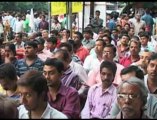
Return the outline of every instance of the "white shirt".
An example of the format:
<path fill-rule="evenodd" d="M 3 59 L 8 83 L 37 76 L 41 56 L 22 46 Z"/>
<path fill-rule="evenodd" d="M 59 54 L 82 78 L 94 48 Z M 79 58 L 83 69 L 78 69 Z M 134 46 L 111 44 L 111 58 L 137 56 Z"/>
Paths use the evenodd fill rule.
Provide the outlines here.
<path fill-rule="evenodd" d="M 71 61 L 70 65 L 72 70 L 79 76 L 82 81 L 86 82 L 88 80 L 88 76 L 85 70 L 82 65 L 79 64 L 73 61 Z"/>
<path fill-rule="evenodd" d="M 83 66 L 87 72 L 91 71 L 92 70 L 101 64 L 101 61 L 99 61 L 96 55 L 91 55 L 93 54 L 89 55 L 88 55 L 85 60 Z"/>
<path fill-rule="evenodd" d="M 23 20 L 19 20 L 21 21 L 16 21 L 15 24 L 14 30 L 13 30 L 15 33 L 19 33 L 24 31 L 23 24 Z"/>
<path fill-rule="evenodd" d="M 57 119 L 68 119 L 68 117 L 59 111 L 53 108 L 48 104 L 50 103 L 48 103 L 46 108 L 44 112 L 43 113 L 40 118 L 43 119 L 48 119 L 52 118 Z M 20 105 L 18 108 L 19 113 L 19 117 L 18 115 L 19 119 L 29 119 L 29 117 L 28 112 L 24 106 L 25 105 Z"/>

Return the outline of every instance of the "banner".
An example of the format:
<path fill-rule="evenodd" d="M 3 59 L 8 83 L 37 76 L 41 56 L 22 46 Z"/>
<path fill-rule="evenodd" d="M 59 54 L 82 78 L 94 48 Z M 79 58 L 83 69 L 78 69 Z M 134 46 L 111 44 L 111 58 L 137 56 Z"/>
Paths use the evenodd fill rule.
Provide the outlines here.
<path fill-rule="evenodd" d="M 30 26 L 32 33 L 35 29 L 34 16 L 33 10 L 34 9 L 31 9 L 29 22 L 29 28 Z"/>
<path fill-rule="evenodd" d="M 74 13 L 81 12 L 83 9 L 83 2 L 72 2 L 72 13 Z"/>
<path fill-rule="evenodd" d="M 51 15 L 59 15 L 66 14 L 66 2 L 51 2 Z"/>

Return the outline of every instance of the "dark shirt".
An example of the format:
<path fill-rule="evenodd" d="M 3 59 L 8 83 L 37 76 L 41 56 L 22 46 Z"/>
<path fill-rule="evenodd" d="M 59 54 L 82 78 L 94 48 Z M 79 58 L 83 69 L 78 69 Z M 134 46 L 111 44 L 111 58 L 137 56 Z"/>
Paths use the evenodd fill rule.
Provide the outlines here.
<path fill-rule="evenodd" d="M 40 29 L 47 30 L 49 29 L 49 23 L 46 21 L 41 21 L 39 24 L 39 31 Z"/>
<path fill-rule="evenodd" d="M 69 119 L 76 119 L 80 118 L 80 101 L 78 93 L 79 92 L 75 91 L 77 90 L 71 87 L 68 87 L 62 84 L 60 87 L 58 92 L 56 96 L 56 100 L 53 101 L 53 100 L 50 93 L 48 91 L 48 100 L 50 105 L 59 111 L 64 113 Z"/>

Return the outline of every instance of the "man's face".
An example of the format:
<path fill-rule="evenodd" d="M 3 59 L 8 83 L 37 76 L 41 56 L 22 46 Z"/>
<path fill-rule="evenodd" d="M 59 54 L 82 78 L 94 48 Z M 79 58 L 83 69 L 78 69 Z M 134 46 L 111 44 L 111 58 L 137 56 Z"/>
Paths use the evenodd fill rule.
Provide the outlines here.
<path fill-rule="evenodd" d="M 26 45 L 25 48 L 25 56 L 28 57 L 35 56 L 37 52 L 38 49 L 36 48 L 31 47 L 33 46 Z"/>
<path fill-rule="evenodd" d="M 152 52 L 144 52 L 146 51 L 142 52 L 140 56 L 140 60 L 141 60 L 143 64 L 145 64 L 146 67 L 148 64 L 148 62 L 152 54 Z"/>
<path fill-rule="evenodd" d="M 31 110 L 41 109 L 39 107 L 40 102 L 39 104 L 40 99 L 43 99 L 42 96 L 40 96 L 34 91 L 29 87 L 23 86 L 18 86 L 18 90 L 20 91 L 20 101 L 25 107 L 28 111 Z"/>
<path fill-rule="evenodd" d="M 128 47 L 130 47 L 130 51 L 131 55 L 138 55 L 140 50 L 139 46 L 137 46 L 139 45 L 134 42 L 131 42 L 130 46 Z"/>
<path fill-rule="evenodd" d="M 124 119 L 128 119 L 135 118 L 141 115 L 141 111 L 143 106 L 143 104 L 140 94 L 140 88 L 138 86 L 129 84 L 128 83 L 124 83 L 121 89 L 120 88 L 120 92 L 119 92 L 117 100 L 118 100 L 118 104 L 122 112 L 123 116 Z"/>
<path fill-rule="evenodd" d="M 96 41 L 95 46 L 95 51 L 98 55 L 98 53 L 102 53 L 103 51 L 104 45 L 103 47 L 103 42 L 101 41 Z"/>
<path fill-rule="evenodd" d="M 122 38 L 120 40 L 121 44 L 126 44 L 124 45 L 128 44 L 129 40 L 130 39 L 126 36 L 122 36 Z"/>
<path fill-rule="evenodd" d="M 74 33 L 73 38 L 75 44 L 80 44 L 81 42 L 79 35 L 75 34 Z"/>
<path fill-rule="evenodd" d="M 113 61 L 114 56 L 113 49 L 110 47 L 105 47 L 103 51 L 103 59 L 106 60 Z"/>
<path fill-rule="evenodd" d="M 141 45 L 146 46 L 148 43 L 148 38 L 144 36 L 142 37 L 140 37 L 140 39 Z"/>
<path fill-rule="evenodd" d="M 45 77 L 47 81 L 48 86 L 54 87 L 56 84 L 57 83 L 59 82 L 62 75 L 62 74 L 57 71 L 56 67 L 52 66 L 44 65 L 43 70 L 43 74 Z"/>
<path fill-rule="evenodd" d="M 113 73 L 110 69 L 103 67 L 105 68 L 102 68 L 101 72 L 100 70 L 100 75 L 102 83 L 103 84 L 105 84 L 105 86 L 110 86 L 112 83 L 114 79 L 114 77 Z"/>
<path fill-rule="evenodd" d="M 148 65 L 147 68 L 148 77 L 151 79 L 157 79 L 157 59 L 153 60 L 151 60 Z"/>
<path fill-rule="evenodd" d="M 98 12 L 95 13 L 97 18 L 98 17 L 100 16 L 100 13 Z"/>

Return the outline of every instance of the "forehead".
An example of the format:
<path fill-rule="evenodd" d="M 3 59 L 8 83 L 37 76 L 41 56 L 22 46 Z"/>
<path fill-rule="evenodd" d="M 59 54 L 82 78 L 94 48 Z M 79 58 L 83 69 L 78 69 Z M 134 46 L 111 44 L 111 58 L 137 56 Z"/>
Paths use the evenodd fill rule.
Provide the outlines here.
<path fill-rule="evenodd" d="M 62 59 L 63 58 L 63 54 L 61 52 L 57 52 L 54 54 L 54 58 Z"/>
<path fill-rule="evenodd" d="M 157 59 L 153 60 L 152 60 L 148 63 L 151 64 L 156 64 L 157 66 Z"/>
<path fill-rule="evenodd" d="M 131 94 L 138 93 L 136 94 L 140 93 L 140 87 L 139 86 L 134 84 L 125 83 L 121 86 L 120 93 L 124 93 Z"/>
<path fill-rule="evenodd" d="M 112 74 L 113 73 L 111 69 L 104 67 L 102 68 L 100 73 L 107 73 Z"/>
<path fill-rule="evenodd" d="M 33 88 L 32 90 L 29 86 L 23 86 L 19 85 L 18 88 L 18 90 L 22 93 L 32 93 L 33 92 Z"/>
<path fill-rule="evenodd" d="M 109 52 L 113 51 L 113 48 L 111 47 L 104 47 L 103 51 L 109 51 Z"/>
<path fill-rule="evenodd" d="M 44 65 L 43 70 L 46 71 L 57 71 L 56 67 L 52 65 Z"/>
<path fill-rule="evenodd" d="M 122 36 L 122 39 L 130 39 L 126 36 Z"/>
<path fill-rule="evenodd" d="M 132 77 L 135 76 L 135 71 L 133 71 L 126 74 L 122 75 L 121 74 L 121 78 L 123 81 L 127 80 Z"/>
<path fill-rule="evenodd" d="M 142 52 L 140 56 L 144 56 L 149 57 L 152 55 L 152 52 Z"/>

